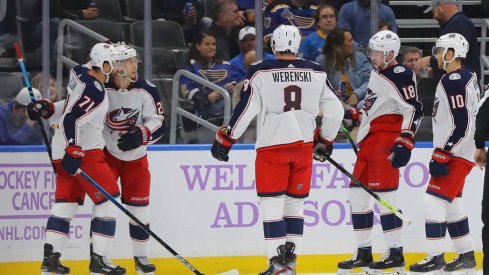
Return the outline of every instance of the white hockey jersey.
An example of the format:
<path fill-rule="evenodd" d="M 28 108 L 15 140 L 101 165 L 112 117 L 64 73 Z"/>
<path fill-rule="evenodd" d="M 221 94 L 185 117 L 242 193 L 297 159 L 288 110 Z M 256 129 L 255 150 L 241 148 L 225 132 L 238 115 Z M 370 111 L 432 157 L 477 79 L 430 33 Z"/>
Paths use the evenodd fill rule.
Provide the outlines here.
<path fill-rule="evenodd" d="M 475 123 L 475 118 L 480 97 L 480 92 L 476 75 L 463 67 L 443 76 L 437 85 L 432 115 L 433 117 L 433 147 L 440 148 L 452 152 L 456 156 L 464 159 L 473 163 L 473 156 L 476 148 L 474 143 Z"/>
<path fill-rule="evenodd" d="M 111 154 L 119 159 L 127 161 L 138 159 L 146 155 L 146 150 L 147 146 L 142 146 L 126 152 L 119 150 L 117 144 L 121 134 L 127 131 L 128 129 L 137 125 L 143 125 L 147 127 L 151 133 L 149 143 L 150 144 L 154 143 L 162 137 L 163 133 L 163 116 L 164 110 L 157 89 L 153 84 L 142 79 L 139 79 L 133 83 L 126 89 L 119 89 L 112 83 L 107 83 L 106 88 L 109 99 L 109 109 L 106 117 L 103 135 L 106 143 L 106 147 Z"/>
<path fill-rule="evenodd" d="M 73 67 L 70 73 L 69 83 L 67 89 L 67 98 L 65 102 L 65 106 L 60 120 L 58 129 L 56 129 L 52 142 L 53 160 L 61 159 L 65 153 L 65 148 L 69 145 L 78 145 L 84 150 L 103 149 L 105 144 L 102 132 L 104 125 L 104 121 L 108 108 L 108 101 L 106 92 L 104 86 L 94 77 L 88 73 L 89 69 L 81 65 Z"/>
<path fill-rule="evenodd" d="M 403 130 L 409 130 L 415 134 L 423 116 L 422 109 L 422 105 L 418 100 L 415 74 L 411 69 L 402 65 L 395 65 L 380 71 L 372 70 L 362 111 L 362 118 L 357 137 L 357 143 L 361 142 L 369 133 L 378 132 L 396 132 L 400 133 Z"/>
<path fill-rule="evenodd" d="M 338 132 L 344 113 L 343 107 L 328 83 L 326 74 L 318 64 L 301 59 L 291 60 L 267 60 L 254 63 L 248 70 L 241 94 L 240 100 L 234 110 L 229 124 L 231 137 L 239 138 L 246 129 L 253 118 L 260 113 L 257 122 L 258 135 L 256 142 L 256 150 L 261 149 L 287 145 L 299 142 L 307 143 L 313 141 L 313 133 L 316 127 L 315 119 L 321 110 L 323 114 L 322 136 L 326 139 L 333 140 Z"/>

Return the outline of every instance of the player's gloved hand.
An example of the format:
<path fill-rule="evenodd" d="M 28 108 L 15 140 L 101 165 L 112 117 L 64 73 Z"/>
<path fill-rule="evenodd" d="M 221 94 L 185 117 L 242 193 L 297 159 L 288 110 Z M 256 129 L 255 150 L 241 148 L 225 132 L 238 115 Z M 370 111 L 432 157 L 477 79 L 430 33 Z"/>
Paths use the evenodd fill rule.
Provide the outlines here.
<path fill-rule="evenodd" d="M 407 164 L 411 156 L 411 152 L 414 147 L 415 143 L 413 136 L 410 132 L 402 132 L 400 136 L 395 140 L 395 144 L 390 151 L 392 152 L 389 158 L 391 162 L 391 166 L 394 168 L 398 168 L 403 167 Z"/>
<path fill-rule="evenodd" d="M 354 127 L 358 127 L 360 124 L 360 112 L 358 108 L 351 107 L 351 108 L 345 111 L 344 119 L 351 119 L 352 121 L 351 127 L 354 128 Z"/>
<path fill-rule="evenodd" d="M 229 158 L 228 154 L 231 148 L 237 141 L 237 140 L 231 137 L 228 133 L 228 129 L 227 127 L 223 127 L 216 132 L 216 137 L 211 149 L 212 156 L 218 160 L 227 162 Z"/>
<path fill-rule="evenodd" d="M 82 163 L 82 159 L 86 155 L 80 146 L 69 145 L 71 146 L 67 146 L 65 150 L 65 154 L 61 162 L 61 165 L 63 169 L 67 171 L 67 173 L 71 175 L 75 175 L 80 167 Z"/>
<path fill-rule="evenodd" d="M 429 171 L 432 177 L 446 176 L 449 173 L 448 164 L 453 154 L 451 152 L 438 148 L 436 148 L 433 152 L 432 157 L 429 164 Z"/>
<path fill-rule="evenodd" d="M 27 110 L 28 116 L 30 120 L 36 121 L 40 118 L 49 119 L 52 115 L 54 112 L 54 104 L 50 101 L 46 99 L 40 99 L 42 100 L 37 100 L 34 102 L 29 103 L 27 106 Z"/>
<path fill-rule="evenodd" d="M 126 133 L 122 134 L 118 141 L 117 145 L 119 149 L 123 151 L 127 151 L 135 149 L 143 145 L 147 145 L 150 136 L 150 132 L 148 128 L 144 126 L 137 126 L 130 128 Z"/>
<path fill-rule="evenodd" d="M 333 142 L 325 139 L 320 135 L 320 128 L 316 128 L 315 132 L 314 133 L 314 139 L 313 158 L 316 160 L 323 162 L 330 156 L 331 156 L 333 149 Z"/>

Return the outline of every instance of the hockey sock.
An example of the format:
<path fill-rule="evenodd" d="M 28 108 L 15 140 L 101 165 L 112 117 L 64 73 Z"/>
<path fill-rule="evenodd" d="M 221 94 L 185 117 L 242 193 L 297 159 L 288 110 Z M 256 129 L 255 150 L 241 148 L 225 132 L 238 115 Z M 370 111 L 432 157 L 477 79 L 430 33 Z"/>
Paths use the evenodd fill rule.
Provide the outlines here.
<path fill-rule="evenodd" d="M 354 187 L 349 189 L 349 199 L 351 207 L 352 215 L 352 221 L 357 247 L 372 247 L 371 233 L 374 221 L 374 217 L 372 209 L 371 196 L 366 192 L 363 189 Z"/>
<path fill-rule="evenodd" d="M 130 219 L 129 226 L 129 234 L 132 241 L 133 251 L 133 256 L 149 256 L 149 243 L 150 235 L 142 228 L 131 220 Z M 149 208 L 146 206 L 127 206 L 127 210 L 131 213 L 137 218 L 144 224 L 149 226 Z"/>
<path fill-rule="evenodd" d="M 474 250 L 473 240 L 470 235 L 469 222 L 462 205 L 461 198 L 456 198 L 448 205 L 447 214 L 447 228 L 451 238 L 456 251 L 461 254 Z"/>
<path fill-rule="evenodd" d="M 402 227 L 403 225 L 402 220 L 395 215 L 389 210 L 383 206 L 379 204 L 381 214 L 380 219 L 383 232 L 387 247 L 388 248 L 395 248 L 402 247 Z M 398 206 L 397 197 L 397 191 L 392 191 L 390 192 L 383 192 L 382 195 L 383 199 L 387 201 L 392 205 Z"/>
<path fill-rule="evenodd" d="M 435 256 L 440 254 L 444 252 L 444 244 L 443 239 L 445 238 L 447 225 L 446 218 L 446 206 L 448 202 L 442 199 L 433 196 L 429 194 L 425 194 L 424 200 L 425 218 L 425 229 L 426 237 L 428 245 L 428 254 L 431 256 Z"/>
<path fill-rule="evenodd" d="M 69 219 L 60 218 L 55 216 L 51 216 L 48 220 L 45 232 L 46 232 L 46 243 L 52 244 L 54 252 L 61 252 L 63 249 L 67 238 L 69 233 L 70 221 Z"/>
<path fill-rule="evenodd" d="M 352 220 L 356 242 L 358 247 L 371 247 L 371 233 L 373 225 L 374 217 L 373 212 L 374 211 L 370 210 L 362 213 L 360 212 L 355 213 L 354 211 L 352 214 Z"/>
<path fill-rule="evenodd" d="M 149 239 L 150 235 L 139 226 L 130 222 L 129 225 L 129 232 L 132 242 L 133 248 L 133 252 L 134 256 L 148 256 L 149 252 Z M 148 226 L 149 228 L 149 223 Z"/>
<path fill-rule="evenodd" d="M 114 238 L 116 226 L 116 220 L 112 218 L 93 218 L 91 226 L 92 232 L 92 236 L 93 252 L 99 255 L 103 256 L 107 256 L 109 252 L 113 238 Z"/>
<path fill-rule="evenodd" d="M 403 224 L 401 219 L 391 213 L 387 213 L 385 214 L 381 214 L 380 218 L 383 232 L 387 247 L 388 248 L 395 248 L 402 247 L 402 243 L 401 239 L 402 233 L 402 226 Z"/>
<path fill-rule="evenodd" d="M 286 241 L 291 242 L 295 244 L 295 252 L 299 251 L 302 240 L 303 233 L 304 227 L 304 199 L 300 199 L 287 196 L 285 198 L 284 214 L 284 218 L 286 225 Z"/>
<path fill-rule="evenodd" d="M 283 217 L 284 215 L 284 196 L 277 197 L 260 197 L 260 205 L 263 215 L 263 222 L 264 236 L 267 247 L 267 256 L 269 259 L 277 255 L 277 247 L 286 243 L 286 235 L 287 225 Z"/>

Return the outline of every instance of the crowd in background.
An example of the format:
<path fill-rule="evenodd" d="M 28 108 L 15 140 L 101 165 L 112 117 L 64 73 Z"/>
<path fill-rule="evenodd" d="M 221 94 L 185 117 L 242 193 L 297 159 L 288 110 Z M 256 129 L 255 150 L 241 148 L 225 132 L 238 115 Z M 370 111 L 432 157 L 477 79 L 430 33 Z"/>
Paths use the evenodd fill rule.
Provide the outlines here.
<path fill-rule="evenodd" d="M 421 12 L 427 7 L 410 7 L 395 11 L 388 1 L 366 0 L 263 0 L 263 24 L 264 56 L 259 59 L 274 59 L 269 44 L 270 33 L 280 24 L 295 25 L 300 29 L 303 38 L 299 50 L 299 57 L 317 62 L 323 67 L 334 90 L 345 106 L 345 110 L 362 107 L 372 67 L 366 53 L 370 32 L 370 11 L 371 1 L 375 1 L 378 6 L 378 30 L 388 29 L 398 33 L 396 18 L 435 18 L 440 24 L 441 30 L 435 36 L 449 32 L 459 32 L 469 41 L 470 51 L 465 65 L 480 75 L 479 50 L 476 31 L 469 17 L 459 11 L 455 1 L 444 1 L 450 4 L 443 13 L 435 12 L 425 14 Z M 176 22 L 181 26 L 187 49 L 175 57 L 176 63 L 173 72 L 177 69 L 184 69 L 224 89 L 236 103 L 249 65 L 256 61 L 255 43 L 256 39 L 254 0 L 153 0 L 151 13 L 154 20 Z M 0 61 L 15 56 L 11 43 L 20 38 L 25 53 L 38 53 L 42 38 L 42 27 L 40 15 L 22 21 L 25 15 L 9 2 L 7 15 L 0 23 Z M 15 94 L 0 93 L 3 103 L 0 107 L 0 145 L 25 144 L 41 144 L 40 132 L 33 129 L 40 126 L 27 118 L 23 102 L 17 101 L 17 90 Z M 201 118 L 218 126 L 222 125 L 225 106 L 221 91 L 216 91 L 189 78 L 183 77 L 180 81 L 180 106 Z M 62 18 L 80 21 L 113 19 L 105 17 L 99 1 L 79 0 L 51 0 L 50 8 L 51 75 L 55 73 L 57 29 Z M 429 47 L 419 49 L 427 44 L 402 45 L 398 61 L 416 71 L 418 83 L 424 79 L 434 79 L 429 83 L 436 83 L 441 76 L 440 71 L 433 66 L 434 59 L 428 51 Z M 213 131 L 190 119 L 184 118 L 178 121 L 180 143 L 210 143 L 213 139 Z M 119 21 L 126 29 L 131 22 L 142 19 L 142 14 L 135 15 L 128 1 L 119 0 L 122 17 Z M 44 92 L 38 66 L 31 65 L 33 87 Z M 57 101 L 64 97 L 64 91 L 56 91 L 55 78 L 50 78 L 50 100 Z M 242 141 L 253 143 L 255 132 L 251 126 Z M 35 137 L 18 139 L 18 131 L 30 130 Z M 479 11 L 471 10 L 471 17 L 481 17 L 485 15 Z M 355 125 L 351 120 L 346 120 L 350 130 L 354 131 Z M 434 85 L 427 88 L 434 96 Z M 25 27 L 24 22 L 30 22 L 30 27 Z M 70 43 L 81 43 L 74 38 Z M 143 77 L 142 66 L 138 74 Z M 170 115 L 169 110 L 165 110 L 166 117 Z M 153 62 L 159 61 L 154 57 Z"/>

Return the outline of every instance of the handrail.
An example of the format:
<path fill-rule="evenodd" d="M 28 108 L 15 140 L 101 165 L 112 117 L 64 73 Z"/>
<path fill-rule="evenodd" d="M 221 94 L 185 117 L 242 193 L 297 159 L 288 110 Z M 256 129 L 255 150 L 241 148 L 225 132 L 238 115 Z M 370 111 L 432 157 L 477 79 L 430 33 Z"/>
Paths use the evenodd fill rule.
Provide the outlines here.
<path fill-rule="evenodd" d="M 108 38 L 95 32 L 80 24 L 72 20 L 68 19 L 63 19 L 60 23 L 58 29 L 58 38 L 59 40 L 57 46 L 57 68 L 56 72 L 57 90 L 62 91 L 63 64 L 64 62 L 69 66 L 75 66 L 79 64 L 71 59 L 63 55 L 64 47 L 64 40 L 65 38 L 64 33 L 64 29 L 67 25 L 75 29 L 88 36 L 92 37 L 97 40 L 102 42 L 109 40 Z"/>
<path fill-rule="evenodd" d="M 7 1 L 5 0 L 0 0 L 0 21 L 1 21 L 5 18 L 7 5 Z"/>
<path fill-rule="evenodd" d="M 396 19 L 397 25 L 398 23 L 398 28 L 424 28 L 422 29 L 431 28 L 439 28 L 439 23 L 434 19 L 415 19 L 417 20 L 409 19 Z M 434 43 L 438 37 L 401 37 L 401 43 Z M 474 24 L 475 28 L 481 28 L 484 32 L 484 26 L 487 19 L 475 18 L 476 19 L 471 19 Z M 480 41 L 488 41 L 486 40 L 480 39 Z"/>
<path fill-rule="evenodd" d="M 389 4 L 391 6 L 428 6 L 430 5 L 432 1 L 418 1 L 420 0 L 410 1 L 401 0 L 397 1 L 390 1 Z M 481 0 L 462 0 L 460 4 L 465 6 L 466 5 L 479 5 L 481 4 Z"/>
<path fill-rule="evenodd" d="M 481 40 L 482 42 L 480 48 L 481 73 L 480 86 L 483 87 L 484 85 L 485 79 L 485 75 L 489 75 L 489 58 L 486 53 L 487 33 L 488 28 L 489 30 L 489 19 L 484 19 L 483 22 L 481 30 Z"/>
<path fill-rule="evenodd" d="M 170 132 L 170 144 L 175 144 L 176 142 L 177 115 L 180 115 L 200 124 L 205 127 L 213 131 L 217 131 L 220 127 L 213 124 L 199 117 L 194 114 L 189 112 L 178 106 L 178 101 L 180 93 L 180 77 L 185 76 L 209 88 L 220 93 L 224 99 L 224 117 L 223 124 L 221 127 L 227 124 L 230 118 L 231 108 L 231 100 L 229 94 L 225 89 L 194 74 L 189 71 L 181 69 L 177 71 L 173 77 L 172 90 L 171 115 Z"/>

